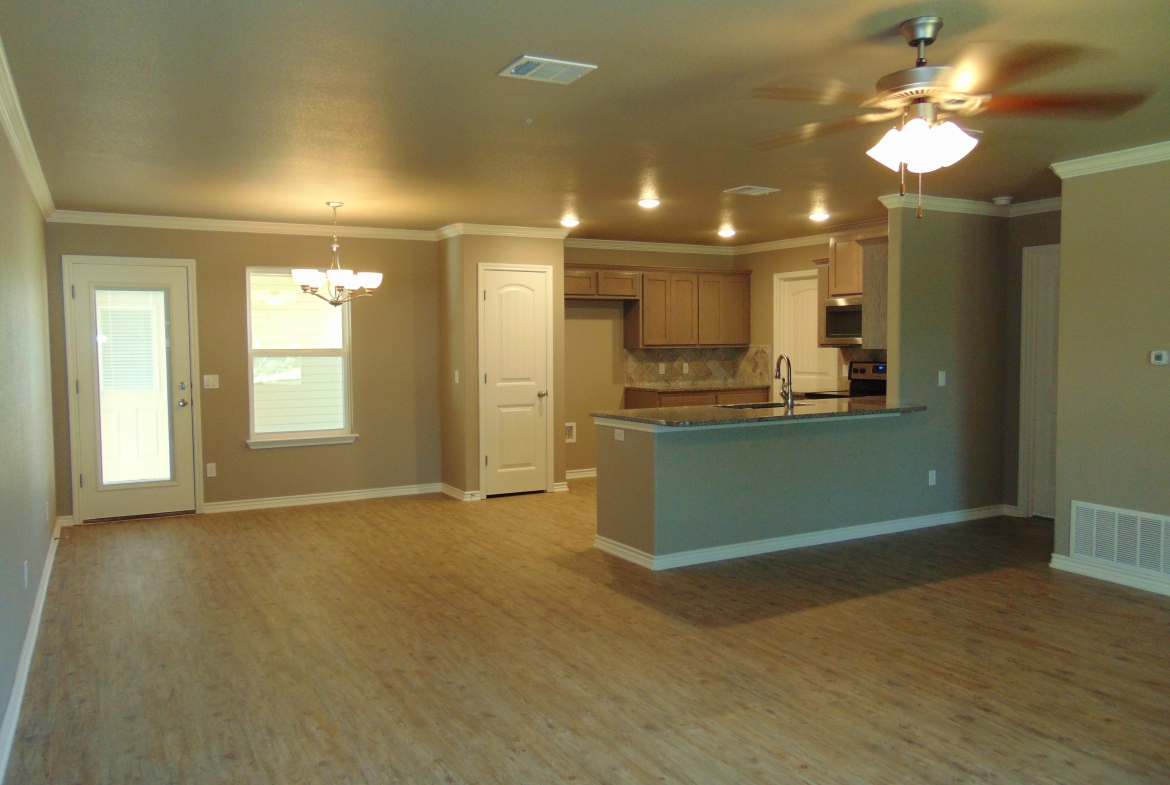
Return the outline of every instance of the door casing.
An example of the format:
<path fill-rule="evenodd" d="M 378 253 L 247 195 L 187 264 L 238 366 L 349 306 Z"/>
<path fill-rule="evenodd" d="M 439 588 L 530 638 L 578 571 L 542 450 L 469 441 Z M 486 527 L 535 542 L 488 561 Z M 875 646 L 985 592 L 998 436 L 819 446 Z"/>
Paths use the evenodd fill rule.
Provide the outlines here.
<path fill-rule="evenodd" d="M 773 356 L 772 361 L 774 365 L 779 355 L 782 342 L 783 292 L 785 282 L 803 280 L 817 281 L 820 272 L 816 269 L 774 274 L 773 279 Z M 838 383 L 836 378 L 838 357 L 835 350 L 822 347 L 818 351 L 832 351 L 835 355 L 833 359 L 833 376 L 830 382 L 832 386 L 824 389 L 835 389 Z M 773 399 L 778 401 L 778 380 L 773 380 Z"/>
<path fill-rule="evenodd" d="M 1032 517 L 1035 513 L 1035 479 L 1033 469 L 1035 424 L 1033 416 L 1035 411 L 1036 397 L 1035 385 L 1037 300 L 1035 256 L 1055 252 L 1059 261 L 1060 243 L 1049 245 L 1024 247 L 1022 254 L 1020 365 L 1020 393 L 1019 406 L 1017 506 L 1019 514 L 1024 517 Z M 1059 328 L 1059 313 L 1057 319 L 1057 331 Z"/>
<path fill-rule="evenodd" d="M 477 375 L 476 379 L 478 422 L 479 497 L 485 500 L 487 496 L 487 472 L 485 466 L 485 399 L 482 393 L 482 380 L 486 371 L 486 303 L 481 294 L 485 271 L 490 270 L 544 273 L 546 277 L 546 373 L 549 380 L 546 404 L 549 415 L 546 419 L 546 467 L 545 492 L 554 492 L 554 469 L 555 395 L 553 355 L 554 351 L 554 323 L 553 319 L 554 289 L 553 268 L 548 265 L 534 265 L 479 263 L 477 267 Z"/>
<path fill-rule="evenodd" d="M 196 513 L 202 513 L 204 504 L 204 481 L 202 444 L 201 409 L 202 377 L 199 364 L 198 322 L 195 260 L 188 259 L 62 255 L 62 295 L 64 303 L 67 372 L 72 501 L 72 520 L 77 523 L 84 521 L 78 468 L 81 464 L 81 417 L 78 396 L 74 393 L 78 381 L 77 370 L 76 343 L 73 339 L 75 324 L 75 300 L 70 293 L 74 283 L 73 268 L 78 264 L 166 267 L 181 267 L 187 269 L 187 286 L 191 373 L 191 398 L 193 430 L 195 497 Z"/>

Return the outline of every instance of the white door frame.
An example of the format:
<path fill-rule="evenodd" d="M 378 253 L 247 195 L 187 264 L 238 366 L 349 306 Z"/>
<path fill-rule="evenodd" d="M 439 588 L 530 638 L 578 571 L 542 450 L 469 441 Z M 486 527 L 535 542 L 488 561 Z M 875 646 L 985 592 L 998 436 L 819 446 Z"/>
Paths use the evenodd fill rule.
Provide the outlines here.
<path fill-rule="evenodd" d="M 188 313 L 191 367 L 191 402 L 193 410 L 193 434 L 196 513 L 202 513 L 204 505 L 204 488 L 201 416 L 201 376 L 199 364 L 198 323 L 195 260 L 189 259 L 63 255 L 61 259 L 62 271 L 62 294 L 64 303 L 65 335 L 67 371 L 72 500 L 72 520 L 77 524 L 85 520 L 81 507 L 81 492 L 78 468 L 81 464 L 80 415 L 80 403 L 76 392 L 78 383 L 75 332 L 75 299 L 71 296 L 74 266 L 78 264 L 96 264 L 130 266 L 181 267 L 187 270 Z"/>
<path fill-rule="evenodd" d="M 484 458 L 485 433 L 484 398 L 482 394 L 486 352 L 485 348 L 486 316 L 485 299 L 481 294 L 485 270 L 514 271 L 544 273 L 546 277 L 546 312 L 547 316 L 546 369 L 548 384 L 546 431 L 546 492 L 553 492 L 555 471 L 554 463 L 555 401 L 556 392 L 554 380 L 553 349 L 554 320 L 553 316 L 554 294 L 553 266 L 549 265 L 479 263 L 477 267 L 477 376 L 476 380 L 478 417 L 479 423 L 478 434 L 479 498 L 487 499 L 487 473 Z"/>
<path fill-rule="evenodd" d="M 1035 269 L 1029 264 L 1031 256 L 1037 252 L 1060 248 L 1060 244 L 1024 247 L 1022 252 L 1021 275 L 1020 395 L 1019 399 L 1017 512 L 1023 517 L 1030 517 L 1034 514 L 1033 471 L 1033 439 L 1034 431 L 1033 414 L 1035 402 L 1034 377 L 1036 281 L 1029 273 Z"/>

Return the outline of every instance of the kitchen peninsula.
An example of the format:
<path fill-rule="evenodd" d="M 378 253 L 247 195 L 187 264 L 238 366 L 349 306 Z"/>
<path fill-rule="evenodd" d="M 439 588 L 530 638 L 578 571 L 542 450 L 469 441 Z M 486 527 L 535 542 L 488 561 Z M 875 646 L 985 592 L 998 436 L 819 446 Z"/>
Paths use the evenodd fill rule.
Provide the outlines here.
<path fill-rule="evenodd" d="M 591 413 L 598 429 L 597 548 L 655 570 L 854 538 L 908 528 L 903 519 L 896 527 L 883 528 L 885 523 L 911 514 L 905 491 L 927 475 L 913 444 L 916 434 L 901 421 L 927 409 L 923 406 L 887 402 L 885 398 L 799 400 L 790 411 L 782 405 L 690 406 Z M 932 525 L 926 515 L 921 525 Z"/>

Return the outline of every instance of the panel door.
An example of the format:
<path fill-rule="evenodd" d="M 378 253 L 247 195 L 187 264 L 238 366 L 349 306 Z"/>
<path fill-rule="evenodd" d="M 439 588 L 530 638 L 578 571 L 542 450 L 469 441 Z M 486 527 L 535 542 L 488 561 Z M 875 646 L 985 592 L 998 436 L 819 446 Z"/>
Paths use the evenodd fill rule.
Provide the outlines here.
<path fill-rule="evenodd" d="M 75 437 L 78 442 L 80 465 L 75 468 L 79 490 L 75 515 L 84 521 L 195 511 L 196 499 L 192 374 L 187 269 L 182 267 L 74 262 L 68 268 L 67 306 L 71 309 L 71 391 L 76 397 Z"/>
<path fill-rule="evenodd" d="M 724 275 L 699 275 L 698 290 L 698 327 L 699 343 L 703 345 L 719 345 L 725 343 L 723 320 L 723 305 L 722 301 L 724 282 Z"/>
<path fill-rule="evenodd" d="M 698 288 L 699 282 L 697 274 L 670 273 L 669 278 L 668 319 L 668 344 L 673 345 L 698 345 Z"/>
<path fill-rule="evenodd" d="M 788 355 L 793 364 L 793 386 L 796 391 L 801 392 L 837 389 L 838 385 L 836 376 L 837 350 L 820 348 L 819 343 L 818 316 L 820 301 L 816 274 L 812 273 L 806 278 L 780 280 L 779 307 L 776 314 L 778 321 L 778 353 Z M 774 391 L 775 399 L 779 401 L 779 383 L 777 379 Z"/>
<path fill-rule="evenodd" d="M 485 495 L 547 490 L 551 487 L 549 475 L 550 456 L 551 398 L 549 394 L 551 374 L 547 358 L 550 336 L 548 296 L 551 272 L 485 268 L 481 270 L 483 350 L 481 370 L 482 394 L 480 407 Z"/>
<path fill-rule="evenodd" d="M 642 344 L 650 346 L 668 345 L 668 325 L 670 278 L 668 273 L 643 273 L 641 309 L 642 313 Z"/>
<path fill-rule="evenodd" d="M 743 276 L 725 276 L 722 281 L 720 301 L 721 313 L 722 342 L 727 345 L 750 345 L 750 278 Z"/>

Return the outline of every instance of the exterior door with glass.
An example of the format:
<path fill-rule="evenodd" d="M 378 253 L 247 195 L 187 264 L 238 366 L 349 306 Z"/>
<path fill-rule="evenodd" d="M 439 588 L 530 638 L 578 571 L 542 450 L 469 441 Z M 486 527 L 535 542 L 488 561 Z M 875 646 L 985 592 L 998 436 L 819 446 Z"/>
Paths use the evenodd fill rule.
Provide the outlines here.
<path fill-rule="evenodd" d="M 153 266 L 142 261 L 65 257 L 64 264 L 68 328 L 68 362 L 72 402 L 70 414 L 73 463 L 74 517 L 78 522 L 181 512 L 196 511 L 195 428 L 188 266 Z"/>

